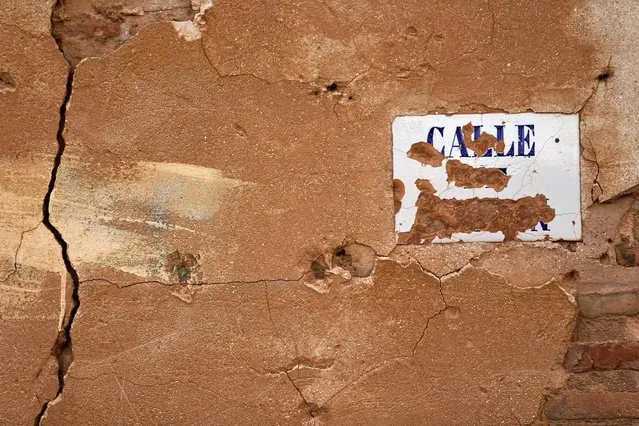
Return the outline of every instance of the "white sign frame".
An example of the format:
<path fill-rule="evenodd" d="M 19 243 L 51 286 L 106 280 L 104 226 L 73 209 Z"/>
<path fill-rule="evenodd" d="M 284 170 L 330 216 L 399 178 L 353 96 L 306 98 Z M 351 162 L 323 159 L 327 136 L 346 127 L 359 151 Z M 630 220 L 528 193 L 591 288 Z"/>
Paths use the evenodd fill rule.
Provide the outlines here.
<path fill-rule="evenodd" d="M 546 195 L 548 205 L 555 210 L 555 218 L 547 224 L 538 224 L 535 229 L 519 232 L 517 239 L 524 241 L 551 240 L 579 241 L 582 237 L 581 204 L 579 114 L 531 113 L 509 114 L 491 113 L 487 114 L 430 115 L 422 116 L 400 116 L 395 118 L 392 124 L 393 156 L 393 177 L 402 181 L 405 187 L 402 205 L 395 217 L 396 234 L 410 232 L 417 210 L 415 204 L 420 192 L 415 185 L 416 179 L 428 179 L 432 184 L 438 197 L 449 199 L 492 198 L 505 199 L 514 199 L 541 194 Z M 461 188 L 447 181 L 446 162 L 450 159 L 455 159 L 477 168 L 482 167 L 505 169 L 510 179 L 506 188 L 499 192 L 491 188 Z M 468 123 L 474 126 L 474 141 L 481 131 L 503 139 L 506 146 L 501 156 L 494 149 L 479 158 L 472 150 L 466 148 L 467 158 L 459 144 L 460 129 Z M 441 166 L 424 165 L 419 161 L 409 158 L 408 153 L 412 145 L 420 141 L 429 143 L 438 151 L 443 153 L 445 158 Z M 503 232 L 452 233 L 448 238 L 436 237 L 432 242 L 464 242 L 481 241 L 496 242 L 505 240 Z"/>

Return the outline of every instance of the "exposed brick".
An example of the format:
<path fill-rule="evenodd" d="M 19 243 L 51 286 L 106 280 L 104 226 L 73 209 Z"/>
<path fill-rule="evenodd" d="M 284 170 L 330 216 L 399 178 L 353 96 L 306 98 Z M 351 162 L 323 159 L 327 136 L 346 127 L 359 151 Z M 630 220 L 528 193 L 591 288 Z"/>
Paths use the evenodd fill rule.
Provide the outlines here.
<path fill-rule="evenodd" d="M 574 342 L 597 342 L 620 341 L 634 341 L 639 340 L 639 317 L 615 316 L 608 316 L 596 318 L 588 318 L 579 316 L 573 338 Z"/>
<path fill-rule="evenodd" d="M 546 417 L 552 420 L 618 419 L 639 419 L 639 393 L 635 392 L 585 392 L 572 390 L 550 398 L 546 401 L 545 412 Z"/>
<path fill-rule="evenodd" d="M 639 314 L 639 293 L 635 290 L 602 294 L 593 293 L 589 294 L 579 294 L 576 299 L 580 309 L 580 314 L 585 317 L 594 318 L 606 315 L 634 315 Z"/>
<path fill-rule="evenodd" d="M 611 371 L 595 371 L 570 375 L 567 380 L 566 389 L 588 392 L 639 392 L 639 371 L 627 370 L 613 370 Z"/>
<path fill-rule="evenodd" d="M 592 370 L 611 370 L 621 368 L 639 370 L 639 342 L 611 342 L 609 343 L 573 343 L 569 348 L 564 363 L 564 367 L 567 371 L 576 372 L 582 372 Z"/>
<path fill-rule="evenodd" d="M 639 268 L 631 268 L 614 265 L 593 264 L 589 264 L 579 269 L 579 274 L 578 293 L 581 295 L 590 295 L 594 294 L 603 295 L 607 295 L 628 292 L 639 292 Z M 609 216 L 612 213 L 608 212 Z"/>

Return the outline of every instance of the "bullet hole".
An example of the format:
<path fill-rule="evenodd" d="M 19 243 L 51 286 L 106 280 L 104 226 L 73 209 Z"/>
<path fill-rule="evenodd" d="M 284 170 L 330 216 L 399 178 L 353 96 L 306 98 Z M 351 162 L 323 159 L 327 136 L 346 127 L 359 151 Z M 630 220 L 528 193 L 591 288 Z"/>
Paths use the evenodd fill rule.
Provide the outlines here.
<path fill-rule="evenodd" d="M 176 269 L 179 280 L 179 282 L 188 282 L 189 279 L 190 281 L 191 275 L 190 270 L 185 266 L 181 266 Z"/>
<path fill-rule="evenodd" d="M 348 98 L 349 101 L 352 101 L 353 100 L 353 96 L 351 95 L 349 95 Z"/>
<path fill-rule="evenodd" d="M 343 248 L 336 250 L 333 256 L 333 265 L 336 266 L 344 267 L 348 267 L 352 266 L 352 256 L 346 252 L 347 251 Z"/>
<path fill-rule="evenodd" d="M 244 139 L 247 139 L 247 134 L 245 130 L 242 126 L 237 123 L 234 123 L 233 126 L 237 135 L 238 135 Z"/>
<path fill-rule="evenodd" d="M 335 92 L 338 88 L 339 87 L 337 83 L 335 82 L 333 82 L 326 86 L 326 90 L 330 92 Z"/>
<path fill-rule="evenodd" d="M 613 239 L 612 238 L 608 238 L 607 241 L 608 243 L 612 243 L 613 241 Z"/>
<path fill-rule="evenodd" d="M 415 27 L 411 26 L 409 26 L 408 28 L 407 26 L 406 32 L 408 36 L 413 36 L 413 37 L 417 36 L 418 31 L 417 30 Z"/>
<path fill-rule="evenodd" d="M 319 260 L 316 260 L 311 263 L 311 270 L 313 274 L 316 279 L 323 279 L 325 278 L 326 266 L 323 261 Z"/>
<path fill-rule="evenodd" d="M 563 275 L 563 280 L 568 281 L 574 281 L 579 279 L 579 274 L 577 270 L 571 270 Z"/>
<path fill-rule="evenodd" d="M 0 92 L 5 91 L 14 91 L 15 89 L 15 85 L 12 76 L 7 72 L 0 72 Z"/>
<path fill-rule="evenodd" d="M 0 81 L 1 81 L 6 84 L 13 84 L 13 82 L 11 76 L 8 72 L 0 72 Z"/>
<path fill-rule="evenodd" d="M 596 80 L 601 82 L 602 81 L 606 81 L 613 75 L 613 71 L 611 67 L 607 66 L 597 75 Z"/>
<path fill-rule="evenodd" d="M 371 247 L 364 245 L 355 243 L 338 249 L 334 252 L 332 260 L 332 267 L 340 267 L 350 272 L 353 277 L 366 277 L 370 276 L 374 268 L 376 256 L 375 252 Z"/>
<path fill-rule="evenodd" d="M 560 139 L 559 138 L 555 138 L 554 142 L 555 140 L 555 143 L 559 143 L 560 141 Z"/>
<path fill-rule="evenodd" d="M 170 274 L 172 281 L 183 284 L 186 283 L 198 282 L 200 278 L 199 266 L 199 256 L 188 253 L 183 254 L 178 251 L 174 251 L 168 255 L 166 259 L 165 270 Z"/>
<path fill-rule="evenodd" d="M 326 412 L 326 408 L 320 407 L 315 404 L 311 403 L 307 403 L 306 406 L 309 411 L 308 410 L 309 415 L 313 418 L 319 417 L 321 415 L 325 412 Z"/>
<path fill-rule="evenodd" d="M 611 264 L 610 259 L 608 253 L 603 253 L 599 258 L 599 260 L 600 264 L 607 265 Z"/>
<path fill-rule="evenodd" d="M 312 95 L 317 96 L 324 92 L 331 93 L 338 93 L 339 86 L 337 82 L 331 82 L 331 83 L 327 85 L 322 88 L 315 88 L 310 91 L 311 96 Z"/>

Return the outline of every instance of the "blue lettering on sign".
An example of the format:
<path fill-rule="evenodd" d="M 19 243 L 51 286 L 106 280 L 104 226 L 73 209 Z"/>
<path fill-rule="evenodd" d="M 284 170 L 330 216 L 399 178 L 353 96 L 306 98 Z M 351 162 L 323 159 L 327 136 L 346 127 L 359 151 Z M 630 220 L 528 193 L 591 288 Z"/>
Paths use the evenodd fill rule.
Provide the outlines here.
<path fill-rule="evenodd" d="M 439 132 L 442 137 L 444 136 L 444 127 L 434 127 L 429 130 L 427 137 L 427 143 L 434 147 L 434 133 L 436 129 Z M 445 155 L 444 151 L 445 147 L 442 147 L 441 151 L 441 154 L 445 156 Z"/>
<path fill-rule="evenodd" d="M 441 154 L 448 158 L 468 158 L 472 156 L 476 157 L 476 154 L 469 155 L 463 135 L 462 126 L 458 126 L 449 128 L 443 127 L 431 127 L 427 133 L 426 141 L 432 146 L 436 147 Z M 516 124 L 517 140 L 506 144 L 506 149 L 502 152 L 496 152 L 493 148 L 489 148 L 482 157 L 532 157 L 536 155 L 535 128 L 535 124 Z M 503 141 L 505 140 L 505 124 L 494 125 L 494 134 L 497 139 Z M 483 125 L 474 125 L 472 138 L 476 140 L 481 137 Z M 449 140 L 450 145 L 446 144 Z"/>
<path fill-rule="evenodd" d="M 542 232 L 545 231 L 549 231 L 549 228 L 548 223 L 541 221 L 539 223 Z M 534 226 L 531 230 L 531 231 L 536 232 L 538 231 L 537 226 Z"/>
<path fill-rule="evenodd" d="M 531 135 L 534 136 L 534 125 L 517 125 L 518 129 L 518 152 L 517 156 L 523 156 L 530 157 L 535 155 L 535 142 L 531 142 Z M 529 150 L 526 154 L 525 150 L 527 147 Z"/>
<path fill-rule="evenodd" d="M 457 127 L 455 133 L 451 147 L 448 157 L 449 158 L 453 157 L 452 153 L 454 148 L 458 148 L 460 153 L 460 157 L 469 157 L 466 146 L 465 147 L 464 139 L 461 127 Z"/>

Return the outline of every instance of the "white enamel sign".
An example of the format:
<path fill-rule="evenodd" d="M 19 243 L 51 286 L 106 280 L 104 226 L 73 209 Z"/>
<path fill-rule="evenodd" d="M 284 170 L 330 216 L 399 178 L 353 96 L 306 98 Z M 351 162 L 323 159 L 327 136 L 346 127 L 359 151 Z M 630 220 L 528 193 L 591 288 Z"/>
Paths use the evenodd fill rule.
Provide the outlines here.
<path fill-rule="evenodd" d="M 524 113 L 519 114 L 495 114 L 402 116 L 395 119 L 392 126 L 393 140 L 393 159 L 396 215 L 395 224 L 399 243 L 418 244 L 433 242 L 483 241 L 500 241 L 511 239 L 530 241 L 547 239 L 576 241 L 581 239 L 579 144 L 579 115 Z"/>

